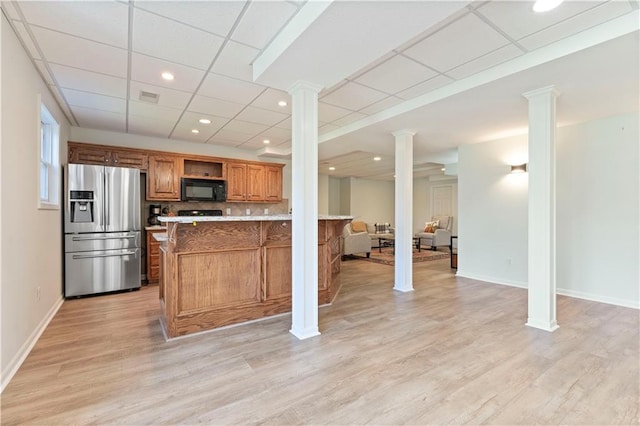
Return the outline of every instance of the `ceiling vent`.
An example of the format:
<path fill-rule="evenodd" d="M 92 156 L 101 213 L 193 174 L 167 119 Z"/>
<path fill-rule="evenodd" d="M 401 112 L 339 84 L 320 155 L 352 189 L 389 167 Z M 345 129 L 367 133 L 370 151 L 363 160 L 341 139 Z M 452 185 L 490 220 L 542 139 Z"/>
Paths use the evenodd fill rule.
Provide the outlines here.
<path fill-rule="evenodd" d="M 139 99 L 144 102 L 152 103 L 156 104 L 158 103 L 159 95 L 155 93 L 144 91 L 140 91 Z"/>

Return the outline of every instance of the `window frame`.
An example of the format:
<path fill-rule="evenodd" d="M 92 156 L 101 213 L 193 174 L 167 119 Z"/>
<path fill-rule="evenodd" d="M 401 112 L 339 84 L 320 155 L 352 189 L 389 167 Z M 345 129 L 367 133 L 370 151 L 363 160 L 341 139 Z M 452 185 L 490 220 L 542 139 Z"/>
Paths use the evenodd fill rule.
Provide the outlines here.
<path fill-rule="evenodd" d="M 60 138 L 60 126 L 38 95 L 39 114 L 38 121 L 38 160 L 37 164 L 38 168 L 38 209 L 56 210 L 60 209 L 60 163 L 59 154 L 60 146 L 59 142 Z"/>

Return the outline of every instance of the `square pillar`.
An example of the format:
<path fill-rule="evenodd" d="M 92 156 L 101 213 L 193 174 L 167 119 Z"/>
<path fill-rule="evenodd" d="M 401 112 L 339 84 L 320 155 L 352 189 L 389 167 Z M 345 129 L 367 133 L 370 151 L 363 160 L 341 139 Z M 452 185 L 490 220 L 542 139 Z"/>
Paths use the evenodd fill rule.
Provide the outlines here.
<path fill-rule="evenodd" d="M 528 140 L 529 162 L 527 168 L 529 174 L 528 182 L 528 317 L 526 325 L 548 331 L 553 331 L 558 328 L 556 313 L 556 229 L 555 221 L 556 213 L 555 201 L 556 195 L 555 187 L 556 145 L 556 98 L 559 93 L 553 85 L 522 94 L 529 100 L 529 136 Z"/>
<path fill-rule="evenodd" d="M 412 226 L 413 198 L 413 137 L 416 133 L 408 130 L 402 130 L 393 133 L 395 140 L 395 240 L 395 259 L 394 266 L 395 270 L 394 285 L 394 290 L 405 292 L 413 291 L 412 276 L 412 265 L 413 233 Z"/>
<path fill-rule="evenodd" d="M 292 324 L 290 332 L 298 338 L 303 339 L 319 335 L 318 322 L 318 93 L 322 87 L 306 82 L 296 82 L 289 90 L 292 100 L 292 281 Z"/>

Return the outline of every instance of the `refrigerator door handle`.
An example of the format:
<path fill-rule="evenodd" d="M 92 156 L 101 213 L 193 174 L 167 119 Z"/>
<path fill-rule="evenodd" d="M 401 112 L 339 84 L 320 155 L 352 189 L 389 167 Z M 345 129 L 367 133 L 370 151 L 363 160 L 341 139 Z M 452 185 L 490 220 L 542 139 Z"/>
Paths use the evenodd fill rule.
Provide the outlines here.
<path fill-rule="evenodd" d="M 75 259 L 85 259 L 94 258 L 115 257 L 119 257 L 131 255 L 135 255 L 135 251 L 126 251 L 128 252 L 124 252 L 115 254 L 103 254 L 81 255 L 73 255 L 72 258 Z"/>
<path fill-rule="evenodd" d="M 74 237 L 73 236 L 72 241 L 82 241 L 103 240 L 110 240 L 129 239 L 133 239 L 137 236 L 135 235 L 125 235 L 123 236 L 104 236 L 94 237 L 96 236 L 90 237 Z"/>
<path fill-rule="evenodd" d="M 110 200 L 109 200 L 111 193 L 110 195 L 109 188 L 109 171 L 105 169 L 105 180 L 104 178 L 105 189 L 104 193 L 105 193 L 104 199 L 105 209 L 104 208 L 105 216 L 105 229 L 106 231 L 110 221 L 109 218 Z"/>

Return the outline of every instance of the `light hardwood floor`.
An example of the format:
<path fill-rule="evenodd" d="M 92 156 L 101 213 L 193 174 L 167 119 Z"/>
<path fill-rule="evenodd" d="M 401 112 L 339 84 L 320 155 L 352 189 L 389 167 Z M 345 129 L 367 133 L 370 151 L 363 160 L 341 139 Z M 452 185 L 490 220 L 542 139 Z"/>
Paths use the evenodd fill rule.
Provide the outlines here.
<path fill-rule="evenodd" d="M 393 267 L 356 260 L 343 262 L 342 289 L 333 305 L 320 309 L 321 336 L 300 342 L 288 332 L 291 318 L 285 316 L 165 343 L 158 320 L 157 287 L 147 287 L 138 292 L 66 301 L 2 396 L 2 424 L 366 424 L 639 424 L 639 316 L 636 310 L 558 296 L 558 320 L 561 328 L 552 334 L 526 327 L 526 291 L 454 277 L 446 260 L 414 264 L 414 293 L 393 292 Z"/>

